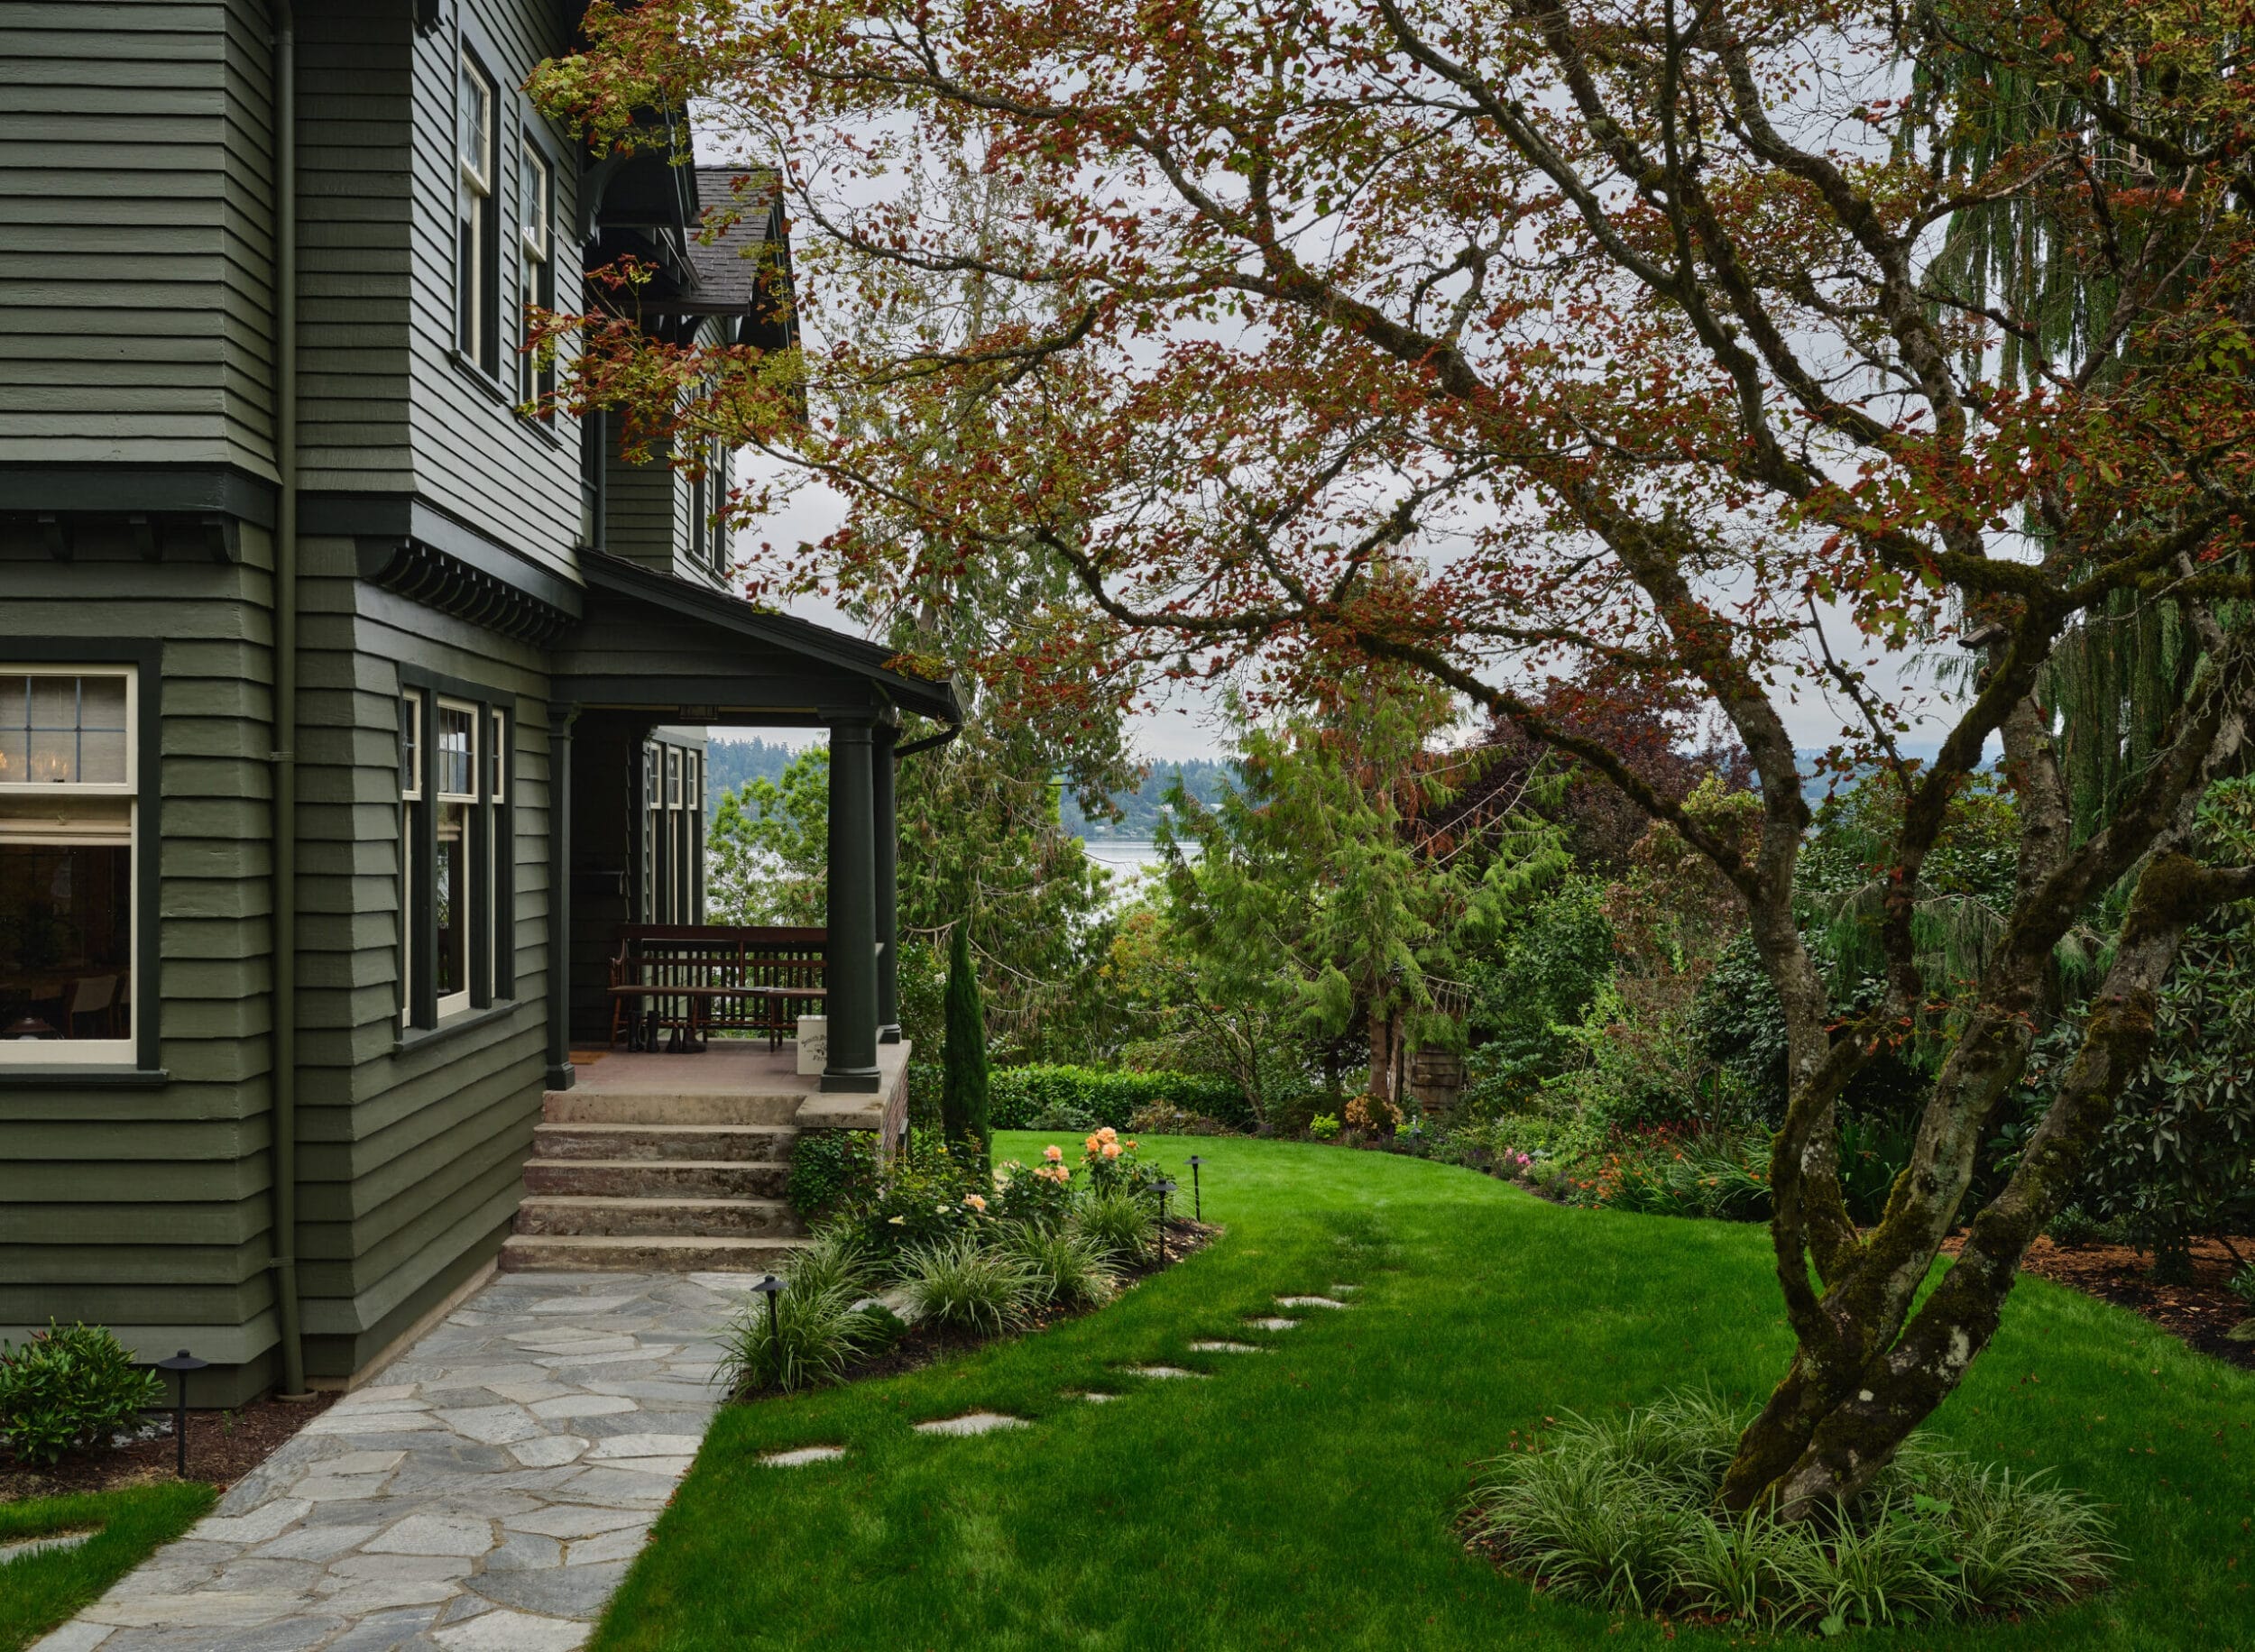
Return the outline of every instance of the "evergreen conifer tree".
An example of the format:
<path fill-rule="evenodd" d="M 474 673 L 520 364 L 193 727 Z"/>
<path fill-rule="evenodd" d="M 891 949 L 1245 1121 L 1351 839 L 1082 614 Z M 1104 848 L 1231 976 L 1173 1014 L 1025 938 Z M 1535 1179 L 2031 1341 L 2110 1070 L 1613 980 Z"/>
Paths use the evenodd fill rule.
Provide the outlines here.
<path fill-rule="evenodd" d="M 989 1113 L 989 1079 L 980 993 L 971 952 L 968 923 L 959 920 L 953 927 L 943 1005 L 945 1028 L 941 1107 L 943 1132 L 951 1147 L 960 1144 L 977 1154 L 982 1162 L 990 1162 Z"/>

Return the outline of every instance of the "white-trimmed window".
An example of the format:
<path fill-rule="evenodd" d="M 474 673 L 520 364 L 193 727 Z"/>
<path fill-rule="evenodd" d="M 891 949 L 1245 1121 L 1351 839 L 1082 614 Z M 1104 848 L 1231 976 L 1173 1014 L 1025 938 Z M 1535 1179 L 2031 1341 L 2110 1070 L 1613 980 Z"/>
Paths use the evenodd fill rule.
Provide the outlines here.
<path fill-rule="evenodd" d="M 553 310 L 556 301 L 553 254 L 554 183 L 550 163 L 537 145 L 528 138 L 521 145 L 518 196 L 519 219 L 520 299 L 525 314 L 520 338 L 520 399 L 530 404 L 555 390 L 553 358 L 544 368 L 530 345 L 530 311 L 534 307 Z M 536 416 L 547 420 L 550 416 L 545 408 Z"/>
<path fill-rule="evenodd" d="M 0 1063 L 65 1064 L 113 1063 L 132 1060 L 136 1008 L 137 678 L 132 667 L 0 664 Z"/>
<path fill-rule="evenodd" d="M 508 713 L 500 707 L 410 687 L 400 702 L 400 1017 L 403 1027 L 430 1027 L 456 1014 L 509 997 L 513 987 L 510 946 L 513 908 Z"/>
<path fill-rule="evenodd" d="M 497 98 L 493 81 L 465 47 L 459 59 L 457 104 L 457 170 L 456 344 L 463 356 L 490 374 L 497 371 L 498 263 L 496 258 Z"/>

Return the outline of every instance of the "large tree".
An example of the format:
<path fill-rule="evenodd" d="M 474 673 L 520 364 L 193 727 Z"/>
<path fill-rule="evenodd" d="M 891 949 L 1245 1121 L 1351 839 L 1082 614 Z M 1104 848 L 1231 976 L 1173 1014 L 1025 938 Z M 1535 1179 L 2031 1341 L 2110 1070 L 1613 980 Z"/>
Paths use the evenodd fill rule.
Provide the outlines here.
<path fill-rule="evenodd" d="M 578 397 L 707 418 L 844 487 L 869 512 L 795 564 L 793 576 L 870 591 L 951 559 L 1038 551 L 1078 581 L 1089 622 L 997 648 L 1053 683 L 1111 684 L 1122 659 L 1183 672 L 1243 663 L 1302 683 L 1375 660 L 1409 666 L 1603 774 L 1735 887 L 1786 1016 L 1792 1089 L 1773 1158 L 1775 1271 L 1798 1350 L 1726 1476 L 1725 1501 L 1801 1515 L 1864 1486 L 1990 1341 L 2016 1271 L 2153 1040 L 2156 997 L 2188 925 L 2217 902 L 2255 892 L 2255 867 L 2203 866 L 2186 851 L 2206 784 L 2241 759 L 2255 675 L 2248 552 L 2255 136 L 2242 60 L 2248 7 L 2121 0 L 652 0 L 590 10 L 588 50 L 538 77 L 538 95 L 603 142 L 632 139 L 632 111 L 691 96 L 755 153 L 786 157 L 818 351 L 786 361 L 653 348 L 630 329 L 590 326 Z M 1794 865 L 1810 822 L 1788 702 L 1822 692 L 1842 707 L 1841 756 L 1876 764 L 1900 793 L 1882 928 L 1886 990 L 1842 1028 L 1794 919 Z M 2076 831 L 2040 682 L 2064 636 L 2126 605 L 2167 607 L 2194 651 L 2144 759 L 2087 834 Z M 1970 981 L 1928 980 L 1912 938 L 1920 867 L 1993 739 L 2015 795 L 2017 878 L 2002 933 Z M 1750 833 L 1720 832 L 1542 699 L 1546 679 L 1721 711 L 1751 759 L 1763 804 Z M 1840 1198 L 1835 1103 L 1852 1076 L 1938 997 L 1958 1029 L 1880 1225 L 1859 1233 Z M 2131 888 L 2081 1040 L 2039 1126 L 1995 1197 L 1963 1209 L 1994 1113 L 2021 1069 L 2057 940 L 2103 893 Z M 854 324 L 876 295 L 970 271 L 1037 298 L 980 335 L 916 344 Z M 1869 667 L 1888 650 L 1952 636 L 1974 660 L 1933 761 L 1901 758 L 1908 715 Z M 1985 221 L 2009 222 L 2103 300 L 2069 327 L 1963 249 Z M 1007 224 L 927 209 L 911 186 L 963 165 L 1029 184 Z M 830 416 L 876 390 L 896 409 L 883 427 Z M 1971 1214 L 1961 1254 L 1922 1295 L 1945 1236 Z"/>

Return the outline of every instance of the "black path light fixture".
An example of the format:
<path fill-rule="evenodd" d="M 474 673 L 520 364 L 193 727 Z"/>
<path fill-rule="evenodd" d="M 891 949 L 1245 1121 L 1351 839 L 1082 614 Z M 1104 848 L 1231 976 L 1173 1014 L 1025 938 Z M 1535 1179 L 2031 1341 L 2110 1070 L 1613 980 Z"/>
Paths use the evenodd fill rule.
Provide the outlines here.
<path fill-rule="evenodd" d="M 785 1282 L 769 1272 L 750 1288 L 766 1299 L 768 1319 L 771 1345 L 779 1341 L 777 1299 L 785 1287 Z"/>
<path fill-rule="evenodd" d="M 1152 1184 L 1153 1190 L 1158 1195 L 1160 1206 L 1159 1216 L 1159 1231 L 1162 1267 L 1168 1262 L 1167 1237 L 1167 1202 L 1169 1196 L 1177 1190 L 1178 1185 L 1170 1179 L 1162 1178 Z"/>
<path fill-rule="evenodd" d="M 186 1479 L 187 1450 L 186 1421 L 187 1410 L 185 1395 L 187 1375 L 191 1372 L 207 1368 L 210 1362 L 193 1356 L 185 1347 L 172 1356 L 155 1363 L 158 1369 L 172 1372 L 176 1377 L 176 1399 L 174 1411 L 174 1428 L 176 1442 L 176 1473 L 179 1478 Z"/>
<path fill-rule="evenodd" d="M 1200 1178 L 1200 1168 L 1203 1162 L 1200 1155 L 1193 1154 L 1189 1157 L 1187 1161 L 1193 1176 L 1193 1220 L 1202 1224 L 1202 1202 Z"/>

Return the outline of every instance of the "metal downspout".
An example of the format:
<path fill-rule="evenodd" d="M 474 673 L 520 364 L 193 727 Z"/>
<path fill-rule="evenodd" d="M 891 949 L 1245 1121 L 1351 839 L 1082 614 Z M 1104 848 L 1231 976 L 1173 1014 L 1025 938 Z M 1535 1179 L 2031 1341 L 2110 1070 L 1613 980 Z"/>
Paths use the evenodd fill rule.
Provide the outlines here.
<path fill-rule="evenodd" d="M 298 730 L 299 508 L 297 340 L 297 155 L 293 0 L 273 0 L 275 144 L 275 275 L 276 452 L 280 487 L 273 591 L 274 681 L 272 968 L 272 1224 L 283 1399 L 307 1399 L 296 1249 L 298 1220 L 296 1038 L 297 889 L 296 748 Z"/>

